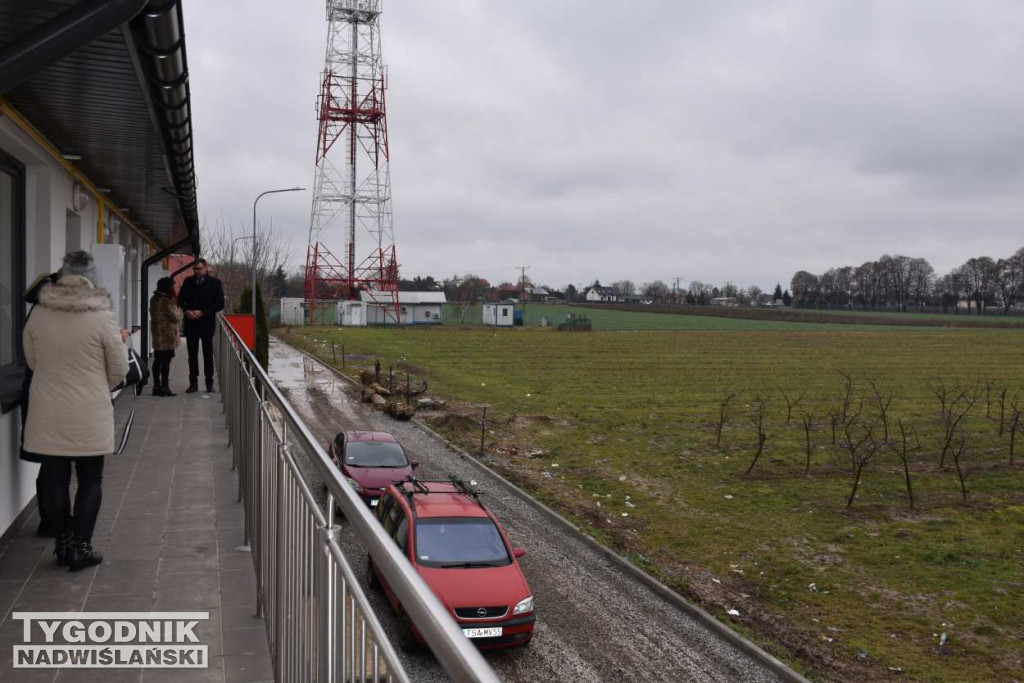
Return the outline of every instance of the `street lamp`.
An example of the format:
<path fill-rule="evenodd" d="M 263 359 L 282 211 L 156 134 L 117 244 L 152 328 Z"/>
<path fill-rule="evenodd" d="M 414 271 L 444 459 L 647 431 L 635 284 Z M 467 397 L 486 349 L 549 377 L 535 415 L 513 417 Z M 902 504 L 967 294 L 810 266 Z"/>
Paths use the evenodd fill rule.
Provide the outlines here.
<path fill-rule="evenodd" d="M 251 301 L 252 313 L 255 319 L 257 310 L 256 305 L 256 279 L 257 257 L 257 234 L 256 211 L 258 202 L 264 195 L 277 193 L 302 191 L 306 188 L 298 187 L 287 188 L 265 191 L 258 195 L 254 201 L 253 208 L 253 221 L 252 234 L 253 246 L 252 244 Z"/>

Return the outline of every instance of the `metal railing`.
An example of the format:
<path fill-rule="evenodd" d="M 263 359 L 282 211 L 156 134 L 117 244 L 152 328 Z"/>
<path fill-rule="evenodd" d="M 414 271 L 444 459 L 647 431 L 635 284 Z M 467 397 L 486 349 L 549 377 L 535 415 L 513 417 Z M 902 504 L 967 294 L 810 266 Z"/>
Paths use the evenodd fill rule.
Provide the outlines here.
<path fill-rule="evenodd" d="M 218 315 L 216 356 L 221 393 L 245 517 L 245 543 L 251 548 L 257 581 L 256 613 L 265 617 L 277 682 L 339 683 L 343 681 L 406 682 L 409 678 L 373 612 L 339 544 L 341 529 L 334 522 L 335 504 L 341 509 L 352 528 L 445 671 L 456 681 L 497 683 L 497 677 L 475 647 L 462 633 L 452 617 L 390 539 L 370 511 L 345 482 L 320 445 L 228 322 Z M 310 471 L 327 487 L 326 500 L 318 501 L 312 490 Z"/>

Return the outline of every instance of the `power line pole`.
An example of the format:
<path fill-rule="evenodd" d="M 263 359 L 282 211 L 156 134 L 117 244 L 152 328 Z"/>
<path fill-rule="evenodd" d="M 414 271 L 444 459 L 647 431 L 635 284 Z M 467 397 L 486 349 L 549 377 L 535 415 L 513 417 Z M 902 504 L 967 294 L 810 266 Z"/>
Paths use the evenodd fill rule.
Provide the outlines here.
<path fill-rule="evenodd" d="M 521 271 L 520 286 L 521 290 L 525 289 L 526 278 L 525 277 L 525 271 L 531 268 L 529 266 L 517 266 L 516 268 Z"/>
<path fill-rule="evenodd" d="M 525 292 L 525 285 L 526 281 L 524 272 L 530 268 L 530 266 L 517 266 L 516 268 L 521 271 L 520 286 L 519 298 L 523 308 L 524 325 L 525 323 L 526 297 L 524 296 Z"/>

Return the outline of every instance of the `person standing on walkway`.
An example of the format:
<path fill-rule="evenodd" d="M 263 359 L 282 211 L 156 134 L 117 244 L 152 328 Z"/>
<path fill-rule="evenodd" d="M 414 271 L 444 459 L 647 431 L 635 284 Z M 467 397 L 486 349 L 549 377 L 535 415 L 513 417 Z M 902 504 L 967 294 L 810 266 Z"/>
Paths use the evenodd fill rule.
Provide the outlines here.
<path fill-rule="evenodd" d="M 184 331 L 186 339 L 189 369 L 189 386 L 186 393 L 198 392 L 198 354 L 201 343 L 204 365 L 204 372 L 207 392 L 214 392 L 213 377 L 214 373 L 213 346 L 213 338 L 216 327 L 216 314 L 224 309 L 224 295 L 221 281 L 209 274 L 209 269 L 205 259 L 199 258 L 193 263 L 193 275 L 185 279 L 179 292 L 179 302 L 184 314 Z"/>
<path fill-rule="evenodd" d="M 152 373 L 154 379 L 153 396 L 175 397 L 169 386 L 169 375 L 171 363 L 180 340 L 183 315 L 176 298 L 174 280 L 170 277 L 164 277 L 158 281 L 156 289 L 149 303 L 150 309 L 151 332 L 154 356 Z"/>
<path fill-rule="evenodd" d="M 23 332 L 25 360 L 34 373 L 30 389 L 30 406 L 24 436 L 24 450 L 41 463 L 43 503 L 56 537 L 55 552 L 58 564 L 75 571 L 102 563 L 102 555 L 92 549 L 91 541 L 101 504 L 104 456 L 114 451 L 114 417 L 110 390 L 123 381 L 128 370 L 127 330 L 118 330 L 108 291 L 95 288 L 96 275 L 91 254 L 78 250 L 65 256 L 62 274 L 56 284 L 44 286 L 39 292 L 38 303 Z M 73 464 L 78 483 L 72 519 L 69 487 Z"/>

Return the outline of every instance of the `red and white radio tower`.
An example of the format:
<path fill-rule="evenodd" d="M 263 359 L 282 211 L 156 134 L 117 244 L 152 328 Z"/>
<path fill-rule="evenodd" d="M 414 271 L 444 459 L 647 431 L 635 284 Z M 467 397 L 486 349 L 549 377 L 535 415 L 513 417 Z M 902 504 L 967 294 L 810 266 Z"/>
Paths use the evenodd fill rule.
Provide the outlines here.
<path fill-rule="evenodd" d="M 392 220 L 388 141 L 385 108 L 386 73 L 382 62 L 379 25 L 380 0 L 326 0 L 328 35 L 325 66 L 318 104 L 319 126 L 314 189 L 305 275 L 305 296 L 310 324 L 317 320 L 316 310 L 334 306 L 338 299 L 357 299 L 363 290 L 380 306 L 389 322 L 400 322 L 398 302 L 398 272 Z M 325 241 L 345 235 L 339 259 L 329 250 Z M 357 234 L 368 246 L 357 252 Z"/>

